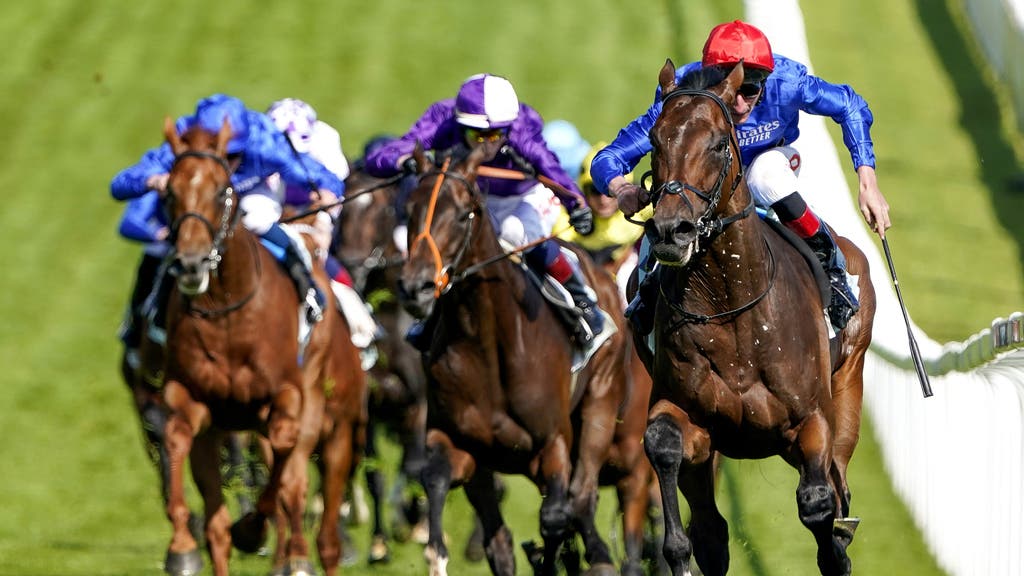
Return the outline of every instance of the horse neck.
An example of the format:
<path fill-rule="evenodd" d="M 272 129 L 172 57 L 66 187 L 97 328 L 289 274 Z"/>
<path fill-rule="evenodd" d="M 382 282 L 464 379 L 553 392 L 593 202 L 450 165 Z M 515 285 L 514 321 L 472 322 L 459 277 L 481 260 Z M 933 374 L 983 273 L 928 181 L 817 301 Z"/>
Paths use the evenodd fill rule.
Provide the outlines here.
<path fill-rule="evenodd" d="M 467 310 L 475 315 L 492 313 L 496 315 L 501 308 L 514 309 L 519 306 L 526 286 L 525 280 L 508 258 L 503 258 L 483 266 L 473 274 L 461 282 L 469 289 L 455 291 L 453 300 L 456 306 Z M 488 261 L 505 253 L 488 216 L 484 214 L 480 219 L 481 224 L 469 241 L 469 247 L 459 271 Z"/>
<path fill-rule="evenodd" d="M 720 312 L 727 308 L 739 306 L 755 298 L 766 289 L 770 280 L 770 257 L 766 249 L 763 225 L 755 212 L 746 217 L 728 224 L 722 231 L 713 237 L 700 253 L 686 266 L 679 269 L 678 274 L 679 287 L 686 289 L 685 300 L 700 302 L 714 310 L 706 313 Z M 737 196 L 729 203 L 733 208 L 727 213 L 732 214 L 740 212 L 749 202 L 749 194 L 744 183 L 737 188 Z"/>

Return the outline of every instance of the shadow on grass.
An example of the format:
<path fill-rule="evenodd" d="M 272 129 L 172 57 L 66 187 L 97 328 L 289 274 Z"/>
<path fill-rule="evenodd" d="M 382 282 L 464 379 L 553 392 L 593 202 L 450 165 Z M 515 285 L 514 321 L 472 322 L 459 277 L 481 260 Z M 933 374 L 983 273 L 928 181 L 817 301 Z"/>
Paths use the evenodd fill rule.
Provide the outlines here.
<path fill-rule="evenodd" d="M 1019 255 L 1024 259 L 1024 220 L 1020 219 L 1024 211 L 1024 172 L 1018 164 L 1013 147 L 1003 132 L 999 102 L 982 69 L 972 56 L 974 49 L 961 34 L 962 29 L 954 19 L 960 16 L 951 13 L 948 2 L 937 3 L 932 0 L 914 0 L 918 16 L 955 89 L 961 105 L 960 124 L 972 140 L 977 154 L 982 180 L 990 192 L 993 210 L 999 223 L 1015 241 Z"/>

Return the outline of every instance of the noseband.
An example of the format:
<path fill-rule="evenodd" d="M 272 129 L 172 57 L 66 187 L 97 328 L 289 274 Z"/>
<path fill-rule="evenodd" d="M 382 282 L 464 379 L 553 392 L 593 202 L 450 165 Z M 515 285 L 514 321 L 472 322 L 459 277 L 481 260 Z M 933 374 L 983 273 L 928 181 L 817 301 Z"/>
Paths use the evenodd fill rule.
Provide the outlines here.
<path fill-rule="evenodd" d="M 228 237 L 240 214 L 239 210 L 233 210 L 235 202 L 235 194 L 230 182 L 232 171 L 226 159 L 211 153 L 200 151 L 185 151 L 175 157 L 172 169 L 183 159 L 191 157 L 212 160 L 223 168 L 228 177 L 227 183 L 217 194 L 223 196 L 220 226 L 215 229 L 212 223 L 199 212 L 188 211 L 182 214 L 173 221 L 170 226 L 169 242 L 173 245 L 176 241 L 178 232 L 183 222 L 190 218 L 195 218 L 204 224 L 213 239 L 212 247 L 208 257 L 211 263 L 211 271 L 216 270 L 223 253 L 223 244 Z"/>
<path fill-rule="evenodd" d="M 708 90 L 688 89 L 677 88 L 662 96 L 662 105 L 679 96 L 703 96 L 711 99 L 721 110 L 729 125 L 729 135 L 722 138 L 727 141 L 727 158 L 723 165 L 711 190 L 706 192 L 686 183 L 675 180 L 666 181 L 654 190 L 649 192 L 652 204 L 656 205 L 662 194 L 678 195 L 692 211 L 694 206 L 683 192 L 688 191 L 699 197 L 707 203 L 706 211 L 695 222 L 698 238 L 709 238 L 720 232 L 728 225 L 746 217 L 754 211 L 753 198 L 744 209 L 737 213 L 726 217 L 713 218 L 713 214 L 720 200 L 725 180 L 738 152 L 739 146 L 735 136 L 735 128 L 729 108 L 718 95 Z M 732 182 L 731 192 L 735 192 L 743 177 L 743 165 L 739 164 L 737 173 Z M 647 171 L 641 179 L 641 188 L 648 190 L 647 182 L 653 179 L 653 171 Z M 733 152 L 734 146 L 737 151 Z"/>

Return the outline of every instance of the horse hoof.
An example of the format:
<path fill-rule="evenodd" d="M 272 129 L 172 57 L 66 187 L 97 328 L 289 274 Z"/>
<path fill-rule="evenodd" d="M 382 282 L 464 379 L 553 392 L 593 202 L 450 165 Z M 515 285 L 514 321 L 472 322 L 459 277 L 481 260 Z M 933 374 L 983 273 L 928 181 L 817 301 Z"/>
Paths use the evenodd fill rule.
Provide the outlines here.
<path fill-rule="evenodd" d="M 193 576 L 199 574 L 203 567 L 203 561 L 200 553 L 197 548 L 183 553 L 177 553 L 169 551 L 165 559 L 164 571 L 171 576 Z"/>
<path fill-rule="evenodd" d="M 602 563 L 600 564 L 596 564 L 590 567 L 584 574 L 586 576 L 618 576 L 619 573 L 612 564 Z"/>
<path fill-rule="evenodd" d="M 838 518 L 834 520 L 833 530 L 833 534 L 840 538 L 844 537 L 851 541 L 861 520 L 859 517 L 849 517 L 845 518 Z"/>
<path fill-rule="evenodd" d="M 264 543 L 266 538 L 266 523 L 264 518 L 255 514 L 248 514 L 240 519 L 232 525 L 231 530 L 232 543 L 235 548 L 242 552 L 251 554 L 256 553 L 260 550 Z"/>
<path fill-rule="evenodd" d="M 410 535 L 410 539 L 417 544 L 425 545 L 429 538 L 429 528 L 426 519 L 424 519 L 413 526 Z"/>
<path fill-rule="evenodd" d="M 463 554 L 465 559 L 470 562 L 477 563 L 485 559 L 486 553 L 482 542 L 472 540 L 466 544 Z"/>
<path fill-rule="evenodd" d="M 368 561 L 371 564 L 386 563 L 390 562 L 390 551 L 385 538 L 381 536 L 375 536 L 372 540 L 368 556 Z"/>

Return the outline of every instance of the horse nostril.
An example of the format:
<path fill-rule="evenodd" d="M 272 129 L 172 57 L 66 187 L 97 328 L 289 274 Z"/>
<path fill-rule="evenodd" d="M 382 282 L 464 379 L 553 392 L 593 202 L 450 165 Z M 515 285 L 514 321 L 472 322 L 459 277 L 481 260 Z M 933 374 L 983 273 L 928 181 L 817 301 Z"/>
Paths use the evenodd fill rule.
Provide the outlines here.
<path fill-rule="evenodd" d="M 695 234 L 696 228 L 694 224 L 687 221 L 683 221 L 676 226 L 673 232 L 672 237 L 677 240 L 681 245 L 689 242 Z"/>

